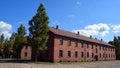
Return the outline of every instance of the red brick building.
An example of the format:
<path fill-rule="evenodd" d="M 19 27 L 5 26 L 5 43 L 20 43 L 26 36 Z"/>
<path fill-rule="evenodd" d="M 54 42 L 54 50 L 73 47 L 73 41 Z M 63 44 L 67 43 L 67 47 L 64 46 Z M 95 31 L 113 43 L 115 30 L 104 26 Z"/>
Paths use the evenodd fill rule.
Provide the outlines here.
<path fill-rule="evenodd" d="M 95 61 L 110 60 L 115 60 L 116 58 L 115 52 L 115 48 L 114 46 L 107 43 L 102 40 L 97 40 L 92 38 L 92 35 L 91 37 L 87 37 L 79 34 L 79 31 L 78 34 L 77 34 L 70 32 L 59 29 L 57 28 L 59 27 L 53 28 L 51 26 L 49 33 L 49 39 L 47 44 L 48 48 L 48 50 L 46 56 L 47 57 L 44 57 L 46 60 L 54 62 L 72 62 L 87 61 Z"/>
<path fill-rule="evenodd" d="M 49 39 L 47 44 L 48 48 L 48 49 L 45 54 L 41 56 L 44 56 L 39 58 L 46 61 L 57 62 L 73 62 L 90 61 L 96 61 L 111 60 L 115 60 L 116 58 L 115 52 L 115 48 L 114 46 L 107 43 L 102 40 L 97 40 L 92 38 L 92 36 L 88 37 L 81 35 L 80 35 L 78 31 L 78 34 L 77 34 L 70 32 L 59 29 L 57 28 L 59 27 L 53 28 L 51 26 L 48 34 L 49 34 Z M 29 47 L 24 46 L 21 52 L 21 58 L 25 58 L 26 60 L 26 58 L 31 59 L 31 48 Z"/>
<path fill-rule="evenodd" d="M 21 59 L 26 59 L 30 60 L 31 58 L 31 56 L 32 52 L 31 54 L 32 51 L 30 46 L 26 45 L 22 48 L 21 52 L 20 57 L 21 55 Z"/>

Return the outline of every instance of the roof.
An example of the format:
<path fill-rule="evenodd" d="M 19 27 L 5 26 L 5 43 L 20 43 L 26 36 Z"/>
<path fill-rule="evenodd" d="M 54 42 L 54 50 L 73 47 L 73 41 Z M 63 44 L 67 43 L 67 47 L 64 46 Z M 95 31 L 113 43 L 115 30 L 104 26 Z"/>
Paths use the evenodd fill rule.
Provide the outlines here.
<path fill-rule="evenodd" d="M 63 30 L 51 27 L 50 26 L 50 31 L 55 34 L 58 35 L 59 35 L 63 36 L 77 39 L 81 40 L 95 43 L 109 46 L 114 47 L 116 47 L 103 41 L 97 40 L 86 36 L 80 35 L 70 32 Z"/>

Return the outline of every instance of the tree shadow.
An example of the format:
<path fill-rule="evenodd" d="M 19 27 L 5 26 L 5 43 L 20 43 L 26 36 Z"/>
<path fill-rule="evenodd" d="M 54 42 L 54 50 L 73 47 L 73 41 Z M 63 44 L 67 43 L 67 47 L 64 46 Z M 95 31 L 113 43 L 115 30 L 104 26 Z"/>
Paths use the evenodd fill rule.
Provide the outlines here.
<path fill-rule="evenodd" d="M 33 61 L 29 60 L 16 60 L 18 59 L 12 60 L 14 59 L 10 60 L 12 59 L 0 59 L 0 63 L 31 63 Z"/>

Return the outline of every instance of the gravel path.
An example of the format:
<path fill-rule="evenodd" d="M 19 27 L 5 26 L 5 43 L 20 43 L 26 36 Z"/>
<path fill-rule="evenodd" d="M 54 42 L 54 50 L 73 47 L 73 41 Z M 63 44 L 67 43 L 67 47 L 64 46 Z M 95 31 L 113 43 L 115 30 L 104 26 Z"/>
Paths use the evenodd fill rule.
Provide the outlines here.
<path fill-rule="evenodd" d="M 82 64 L 77 63 L 79 64 L 62 64 L 58 63 L 54 64 L 41 64 L 27 63 L 0 63 L 0 68 L 120 68 L 120 61 L 109 61 L 111 62 L 107 61 L 103 61 L 99 62 L 95 62 Z"/>

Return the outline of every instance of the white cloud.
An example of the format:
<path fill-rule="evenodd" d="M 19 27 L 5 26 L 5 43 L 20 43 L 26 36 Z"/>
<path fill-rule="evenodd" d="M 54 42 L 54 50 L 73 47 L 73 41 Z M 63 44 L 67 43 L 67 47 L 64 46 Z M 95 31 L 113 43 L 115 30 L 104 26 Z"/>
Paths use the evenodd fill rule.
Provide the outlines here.
<path fill-rule="evenodd" d="M 119 33 L 120 31 L 120 25 L 114 25 L 112 26 L 111 26 L 113 30 L 113 33 Z"/>
<path fill-rule="evenodd" d="M 3 34 L 4 34 L 5 38 L 9 38 L 11 35 L 10 31 L 12 30 L 12 25 L 7 23 L 3 21 L 0 21 L 0 35 Z"/>
<path fill-rule="evenodd" d="M 110 28 L 109 27 L 107 24 L 99 23 L 100 24 L 95 24 L 86 26 L 85 28 L 81 30 L 82 29 L 78 30 L 73 30 L 73 32 L 77 33 L 79 30 L 80 34 L 87 36 L 94 35 L 99 35 L 104 36 L 109 33 Z"/>

